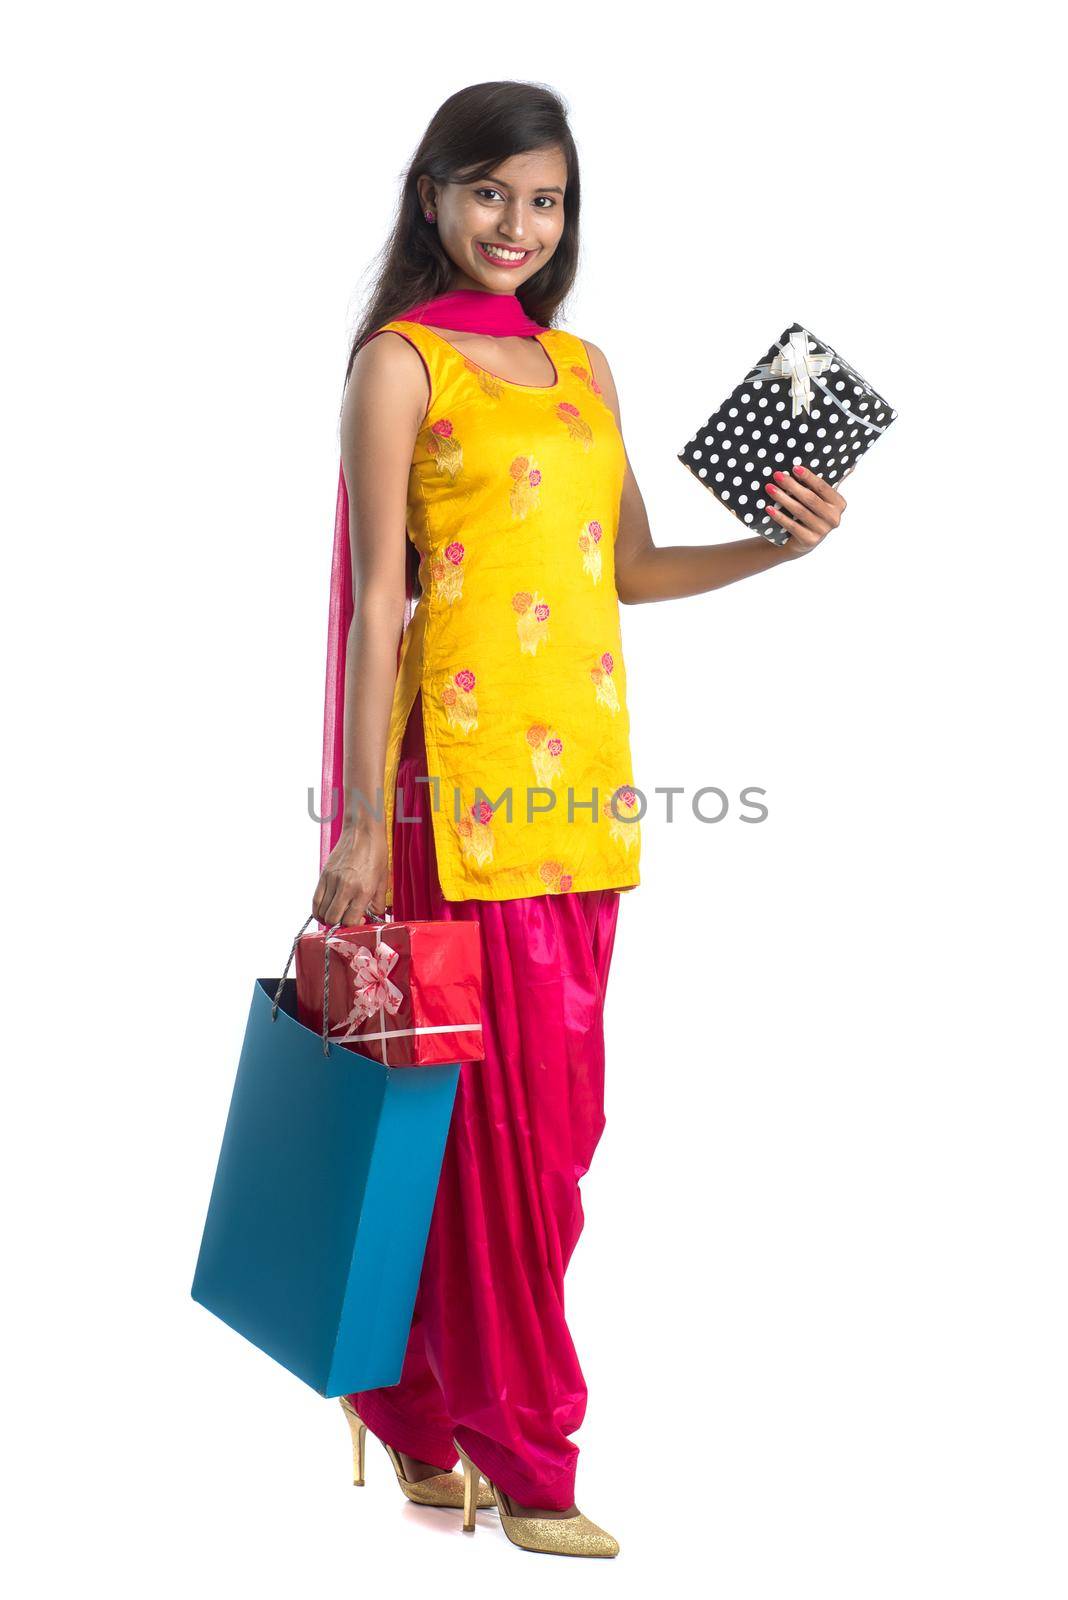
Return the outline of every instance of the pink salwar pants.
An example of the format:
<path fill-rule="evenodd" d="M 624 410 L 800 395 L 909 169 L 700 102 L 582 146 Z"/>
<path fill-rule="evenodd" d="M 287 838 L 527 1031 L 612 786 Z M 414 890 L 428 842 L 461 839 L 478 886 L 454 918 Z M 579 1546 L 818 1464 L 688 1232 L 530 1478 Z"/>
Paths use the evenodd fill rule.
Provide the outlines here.
<path fill-rule="evenodd" d="M 482 938 L 484 1061 L 463 1063 L 400 1382 L 349 1396 L 370 1429 L 399 1451 L 447 1470 L 457 1464 L 453 1436 L 478 1466 L 518 1503 L 563 1510 L 574 1501 L 578 1448 L 569 1438 L 583 1422 L 588 1392 L 565 1318 L 564 1275 L 584 1222 L 579 1186 L 605 1125 L 603 1007 L 619 907 L 618 889 L 560 893 L 500 901 L 445 901 L 438 882 L 430 816 L 430 785 L 414 781 L 427 772 L 421 704 L 417 695 L 400 754 L 394 840 L 394 917 L 477 920 Z"/>

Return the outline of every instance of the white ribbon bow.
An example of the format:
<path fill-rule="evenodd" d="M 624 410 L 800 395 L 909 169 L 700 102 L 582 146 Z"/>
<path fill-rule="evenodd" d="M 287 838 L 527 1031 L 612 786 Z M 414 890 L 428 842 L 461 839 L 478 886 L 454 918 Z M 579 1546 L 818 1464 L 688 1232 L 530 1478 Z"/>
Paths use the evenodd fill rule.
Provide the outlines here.
<path fill-rule="evenodd" d="M 818 354 L 809 350 L 809 340 L 806 331 L 800 330 L 790 334 L 787 348 L 779 350 L 766 371 L 770 377 L 790 379 L 792 404 L 791 418 L 795 418 L 802 410 L 809 413 L 813 395 L 812 379 L 818 377 L 830 366 L 832 358 L 830 353 Z"/>
<path fill-rule="evenodd" d="M 809 333 L 801 328 L 790 333 L 786 348 L 781 346 L 771 361 L 756 367 L 748 374 L 746 382 L 789 378 L 792 398 L 791 419 L 796 418 L 800 411 L 810 412 L 814 384 L 833 406 L 837 407 L 844 419 L 864 427 L 867 436 L 884 433 L 890 422 L 879 426 L 868 416 L 855 414 L 839 394 L 833 393 L 821 379 L 821 375 L 838 359 L 843 370 L 868 397 L 877 398 L 868 385 L 831 350 L 818 354 L 809 350 Z M 862 409 L 868 402 L 861 401 Z"/>

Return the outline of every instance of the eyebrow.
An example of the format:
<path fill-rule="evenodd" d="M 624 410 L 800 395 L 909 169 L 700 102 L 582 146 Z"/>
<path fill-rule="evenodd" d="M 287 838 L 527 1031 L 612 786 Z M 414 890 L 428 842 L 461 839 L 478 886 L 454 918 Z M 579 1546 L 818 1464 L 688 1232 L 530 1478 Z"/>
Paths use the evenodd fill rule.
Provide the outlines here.
<path fill-rule="evenodd" d="M 491 174 L 484 178 L 471 181 L 475 183 L 482 183 L 491 182 L 505 188 L 513 188 L 514 186 L 503 180 Z M 538 186 L 535 192 L 564 194 L 564 190 L 559 186 Z"/>

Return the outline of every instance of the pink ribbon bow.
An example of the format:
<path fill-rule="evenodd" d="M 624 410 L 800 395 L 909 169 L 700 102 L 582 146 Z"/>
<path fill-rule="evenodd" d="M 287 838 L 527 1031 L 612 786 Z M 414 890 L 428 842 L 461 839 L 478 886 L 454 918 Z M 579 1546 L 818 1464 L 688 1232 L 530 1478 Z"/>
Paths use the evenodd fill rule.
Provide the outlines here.
<path fill-rule="evenodd" d="M 349 1015 L 341 1026 L 346 1031 L 358 1026 L 378 1011 L 385 1011 L 395 1016 L 403 1000 L 402 990 L 390 980 L 389 974 L 399 958 L 397 951 L 382 939 L 374 952 L 363 946 L 352 946 L 341 942 L 342 953 L 354 972 L 354 1003 Z"/>

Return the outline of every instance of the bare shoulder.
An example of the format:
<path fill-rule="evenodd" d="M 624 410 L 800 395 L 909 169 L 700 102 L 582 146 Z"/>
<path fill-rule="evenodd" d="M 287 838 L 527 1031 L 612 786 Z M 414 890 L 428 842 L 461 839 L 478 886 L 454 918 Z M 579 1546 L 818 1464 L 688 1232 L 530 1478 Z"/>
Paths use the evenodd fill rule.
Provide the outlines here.
<path fill-rule="evenodd" d="M 375 501 L 381 494 L 401 496 L 407 483 L 415 444 L 430 403 L 430 386 L 420 354 L 407 340 L 389 329 L 375 334 L 358 350 L 345 390 L 340 421 L 340 440 L 342 461 L 355 515 L 357 502 Z"/>
<path fill-rule="evenodd" d="M 430 386 L 423 358 L 413 344 L 400 333 L 387 329 L 373 335 L 360 349 L 354 361 L 345 392 L 342 415 L 342 429 L 357 426 L 361 417 L 373 414 L 417 431 L 430 405 Z"/>

